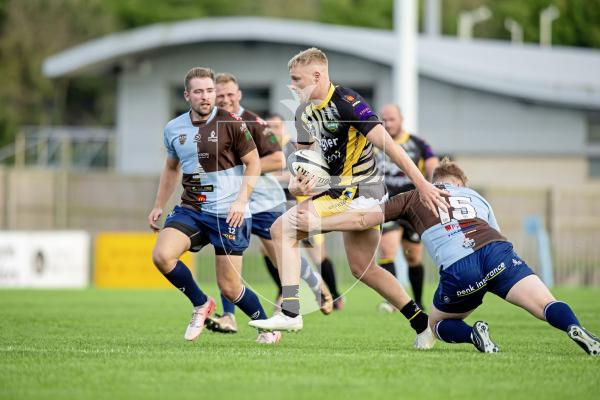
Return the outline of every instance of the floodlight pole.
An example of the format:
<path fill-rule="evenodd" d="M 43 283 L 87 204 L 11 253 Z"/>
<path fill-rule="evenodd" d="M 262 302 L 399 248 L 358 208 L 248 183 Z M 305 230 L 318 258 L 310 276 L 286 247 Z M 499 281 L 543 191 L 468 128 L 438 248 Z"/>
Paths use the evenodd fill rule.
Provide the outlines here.
<path fill-rule="evenodd" d="M 540 45 L 543 47 L 551 47 L 552 43 L 552 25 L 553 21 L 560 17 L 560 13 L 557 7 L 553 5 L 549 6 L 541 11 L 539 20 L 540 26 Z"/>
<path fill-rule="evenodd" d="M 505 21 L 505 28 L 510 32 L 511 36 L 511 42 L 515 44 L 523 44 L 523 30 L 521 25 L 512 18 L 506 18 Z"/>
<path fill-rule="evenodd" d="M 431 37 L 435 37 L 440 35 L 441 25 L 441 0 L 426 0 L 425 8 L 424 21 L 424 31 L 426 35 Z"/>
<path fill-rule="evenodd" d="M 474 10 L 470 11 L 463 11 L 459 14 L 458 25 L 458 36 L 460 40 L 468 40 L 472 39 L 474 26 L 479 23 L 489 19 L 492 15 L 490 9 L 484 6 L 481 6 Z"/>
<path fill-rule="evenodd" d="M 417 41 L 417 13 L 416 0 L 395 0 L 394 5 L 394 25 L 395 39 L 393 74 L 393 91 L 394 101 L 401 107 L 404 118 L 404 128 L 409 131 L 416 132 L 418 127 L 418 80 L 416 43 Z"/>

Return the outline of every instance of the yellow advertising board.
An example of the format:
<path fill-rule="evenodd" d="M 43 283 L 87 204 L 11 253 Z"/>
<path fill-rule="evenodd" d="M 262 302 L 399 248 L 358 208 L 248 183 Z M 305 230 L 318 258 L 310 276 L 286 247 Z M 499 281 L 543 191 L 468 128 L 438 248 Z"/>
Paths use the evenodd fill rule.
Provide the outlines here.
<path fill-rule="evenodd" d="M 152 251 L 157 237 L 154 233 L 122 232 L 103 232 L 96 235 L 95 245 L 94 280 L 95 287 L 108 288 L 166 288 L 172 286 L 167 280 L 155 267 L 152 262 Z M 194 258 L 192 253 L 187 252 L 180 259 L 194 272 Z"/>

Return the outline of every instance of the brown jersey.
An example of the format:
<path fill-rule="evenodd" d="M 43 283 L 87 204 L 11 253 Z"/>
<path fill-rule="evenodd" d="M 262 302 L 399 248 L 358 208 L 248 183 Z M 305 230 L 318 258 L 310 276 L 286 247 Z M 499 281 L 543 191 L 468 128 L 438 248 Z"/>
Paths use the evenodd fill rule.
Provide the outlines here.
<path fill-rule="evenodd" d="M 274 133 L 268 128 L 268 124 L 261 118 L 253 112 L 243 109 L 243 112 L 239 116 L 247 125 L 256 145 L 259 157 L 264 157 L 278 151 L 282 150 L 278 140 Z"/>
<path fill-rule="evenodd" d="M 285 195 L 278 182 L 275 177 L 267 173 L 262 175 L 257 182 L 250 200 L 250 210 L 253 215 L 259 213 L 274 210 L 285 203 Z M 261 158 L 282 150 L 279 141 L 266 122 L 255 114 L 242 108 L 243 111 L 239 114 L 239 118 L 246 123 L 253 138 L 257 148 L 258 153 Z"/>
<path fill-rule="evenodd" d="M 455 262 L 492 242 L 508 240 L 500 232 L 492 209 L 488 202 L 478 193 L 473 189 L 446 184 L 439 187 L 449 192 L 447 199 L 451 206 L 447 213 L 438 208 L 439 218 L 420 201 L 418 192 L 414 190 L 399 194 L 393 197 L 381 206 L 384 213 L 386 222 L 399 219 L 408 220 L 419 234 L 430 255 L 440 268 L 446 268 Z"/>
<path fill-rule="evenodd" d="M 182 184 L 184 189 L 182 196 L 182 205 L 211 214 L 226 215 L 230 205 L 236 198 L 242 185 L 244 169 L 241 158 L 250 152 L 256 149 L 252 136 L 246 124 L 240 121 L 238 117 L 222 109 L 214 108 L 208 119 L 203 122 L 192 121 L 189 113 L 183 114 L 168 123 L 165 128 L 164 139 L 168 157 L 178 159 L 182 166 L 183 174 Z"/>

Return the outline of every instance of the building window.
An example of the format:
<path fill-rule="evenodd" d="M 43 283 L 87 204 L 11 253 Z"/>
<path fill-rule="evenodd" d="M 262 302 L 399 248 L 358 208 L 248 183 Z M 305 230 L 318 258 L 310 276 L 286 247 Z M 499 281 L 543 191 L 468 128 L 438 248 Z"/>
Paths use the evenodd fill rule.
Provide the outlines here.
<path fill-rule="evenodd" d="M 600 111 L 597 111 L 588 113 L 588 143 L 592 144 L 596 144 L 600 145 Z"/>
<path fill-rule="evenodd" d="M 593 157 L 589 158 L 589 177 L 593 179 L 600 179 L 600 157 Z"/>

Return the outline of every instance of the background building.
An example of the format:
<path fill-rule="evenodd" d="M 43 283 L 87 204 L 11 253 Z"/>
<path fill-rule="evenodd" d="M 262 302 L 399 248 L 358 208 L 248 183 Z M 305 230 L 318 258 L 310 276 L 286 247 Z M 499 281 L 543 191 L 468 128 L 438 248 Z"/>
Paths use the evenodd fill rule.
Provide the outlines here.
<path fill-rule="evenodd" d="M 561 48 L 544 49 L 533 45 L 512 45 L 508 42 L 482 40 L 462 41 L 447 37 L 421 37 L 418 42 L 419 93 L 419 134 L 429 140 L 438 152 L 453 155 L 468 169 L 474 183 L 483 184 L 493 179 L 494 183 L 527 186 L 567 185 L 593 183 L 600 175 L 600 73 L 600 50 Z M 333 82 L 355 88 L 378 109 L 392 98 L 391 67 L 393 63 L 393 33 L 388 31 L 263 18 L 234 17 L 198 20 L 148 26 L 96 39 L 50 57 L 44 64 L 44 74 L 52 78 L 88 74 L 104 74 L 117 71 L 118 77 L 116 124 L 116 166 L 119 171 L 127 173 L 156 174 L 161 168 L 164 155 L 162 147 L 162 128 L 169 119 L 188 108 L 182 98 L 182 78 L 190 67 L 198 65 L 209 66 L 218 71 L 232 72 L 239 78 L 246 106 L 260 113 L 275 111 L 293 119 L 286 101 L 292 101 L 286 65 L 291 55 L 308 46 L 317 46 L 328 52 Z"/>

